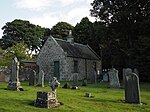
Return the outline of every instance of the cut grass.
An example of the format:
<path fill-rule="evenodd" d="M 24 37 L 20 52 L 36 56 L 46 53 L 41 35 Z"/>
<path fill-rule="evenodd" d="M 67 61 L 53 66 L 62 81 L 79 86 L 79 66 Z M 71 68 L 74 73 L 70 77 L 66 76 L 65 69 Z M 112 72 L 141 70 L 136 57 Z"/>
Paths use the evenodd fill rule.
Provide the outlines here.
<path fill-rule="evenodd" d="M 116 89 L 108 88 L 108 84 L 106 83 L 99 83 L 92 85 L 90 84 L 86 87 L 79 86 L 79 90 L 65 89 L 61 88 L 65 82 L 61 82 L 60 86 L 57 90 L 57 97 L 58 101 L 62 102 L 64 104 L 57 108 L 48 109 L 44 108 L 38 108 L 33 106 L 34 100 L 36 99 L 36 95 L 37 91 L 51 91 L 50 87 L 47 86 L 43 88 L 39 87 L 36 87 L 28 86 L 28 82 L 21 82 L 22 87 L 23 86 L 24 91 L 16 91 L 4 90 L 7 86 L 9 84 L 5 83 L 0 84 L 0 112 L 51 112 L 49 111 L 56 112 L 150 112 L 150 84 L 148 83 L 144 83 L 140 84 L 141 88 L 141 101 L 145 104 L 141 105 L 135 104 L 130 104 L 124 103 L 124 89 Z M 93 97 L 91 98 L 84 97 L 84 96 L 86 92 L 90 92 L 91 93 Z"/>

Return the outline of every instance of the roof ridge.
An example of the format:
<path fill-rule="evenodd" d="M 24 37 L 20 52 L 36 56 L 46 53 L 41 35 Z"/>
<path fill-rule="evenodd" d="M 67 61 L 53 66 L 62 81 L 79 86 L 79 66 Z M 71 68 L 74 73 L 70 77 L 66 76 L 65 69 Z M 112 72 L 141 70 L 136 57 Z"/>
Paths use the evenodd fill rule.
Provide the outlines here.
<path fill-rule="evenodd" d="M 54 38 L 57 42 L 57 40 L 69 43 L 71 43 L 66 40 L 58 38 Z M 88 46 L 87 45 L 75 42 L 73 43 L 75 44 L 84 46 Z"/>

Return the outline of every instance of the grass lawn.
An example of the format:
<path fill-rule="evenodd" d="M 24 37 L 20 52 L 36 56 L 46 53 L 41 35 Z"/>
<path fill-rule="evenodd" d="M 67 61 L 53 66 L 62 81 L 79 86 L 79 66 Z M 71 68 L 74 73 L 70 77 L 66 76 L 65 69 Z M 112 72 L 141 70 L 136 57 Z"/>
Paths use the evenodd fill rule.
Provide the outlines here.
<path fill-rule="evenodd" d="M 65 82 L 61 82 L 61 86 L 57 89 L 57 95 L 58 101 L 62 102 L 65 105 L 59 106 L 61 107 L 51 109 L 39 108 L 35 107 L 31 105 L 36 98 L 36 95 L 37 91 L 51 91 L 50 87 L 47 86 L 43 88 L 39 87 L 36 87 L 28 86 L 28 82 L 21 82 L 22 87 L 23 86 L 24 91 L 16 91 L 4 90 L 4 88 L 6 88 L 8 84 L 6 83 L 1 83 L 0 86 L 0 112 L 150 112 L 150 83 L 144 83 L 140 84 L 141 92 L 141 100 L 144 104 L 143 105 L 133 104 L 128 104 L 124 103 L 124 89 L 114 89 L 108 88 L 108 84 L 106 83 L 102 83 L 102 82 L 92 85 L 90 84 L 86 87 L 79 86 L 80 89 L 78 90 L 65 89 L 61 88 Z M 86 92 L 90 92 L 95 97 L 90 98 L 84 97 L 84 96 Z"/>

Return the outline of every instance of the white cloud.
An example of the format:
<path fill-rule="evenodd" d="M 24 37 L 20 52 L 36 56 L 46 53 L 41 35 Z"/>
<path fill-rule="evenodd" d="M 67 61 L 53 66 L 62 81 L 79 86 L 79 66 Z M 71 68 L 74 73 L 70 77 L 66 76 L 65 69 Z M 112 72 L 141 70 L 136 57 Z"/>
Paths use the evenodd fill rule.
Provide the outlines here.
<path fill-rule="evenodd" d="M 56 24 L 58 21 L 59 23 L 59 19 L 50 15 L 43 15 L 39 17 L 35 17 L 28 19 L 31 23 L 42 26 L 43 27 L 50 28 Z"/>
<path fill-rule="evenodd" d="M 43 27 L 47 27 L 50 28 L 58 22 L 63 21 L 67 22 L 75 26 L 78 21 L 79 23 L 82 18 L 87 16 L 92 21 L 94 21 L 94 18 L 91 19 L 89 9 L 90 11 L 90 3 L 93 1 L 89 0 L 15 0 L 15 5 L 17 8 L 30 9 L 31 11 L 35 11 L 33 15 L 31 15 L 27 18 L 26 19 L 30 21 L 32 23 L 37 24 Z"/>
<path fill-rule="evenodd" d="M 14 5 L 18 8 L 28 9 L 35 10 L 36 11 L 37 9 L 37 11 L 42 10 L 49 6 L 50 3 L 51 5 L 51 0 L 15 0 L 15 1 Z"/>

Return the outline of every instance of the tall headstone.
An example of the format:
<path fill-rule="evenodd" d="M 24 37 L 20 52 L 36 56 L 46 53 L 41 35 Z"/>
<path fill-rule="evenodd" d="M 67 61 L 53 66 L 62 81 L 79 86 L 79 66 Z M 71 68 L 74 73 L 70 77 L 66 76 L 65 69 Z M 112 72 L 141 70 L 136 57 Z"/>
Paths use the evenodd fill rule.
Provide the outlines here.
<path fill-rule="evenodd" d="M 19 81 L 19 66 L 20 64 L 17 58 L 18 57 L 15 57 L 12 62 L 12 69 L 9 83 L 7 87 L 7 90 L 12 90 L 19 91 L 23 91 L 23 87 L 22 89 L 20 82 Z"/>
<path fill-rule="evenodd" d="M 44 87 L 44 71 L 42 70 L 40 70 L 38 78 L 38 81 L 37 86 Z"/>
<path fill-rule="evenodd" d="M 35 70 L 29 69 L 29 86 L 35 86 L 36 82 L 36 74 Z"/>
<path fill-rule="evenodd" d="M 78 86 L 78 75 L 79 74 L 75 73 L 73 75 L 73 86 Z"/>
<path fill-rule="evenodd" d="M 120 88 L 120 85 L 118 75 L 118 70 L 114 69 L 116 68 L 111 68 L 113 69 L 110 69 L 109 73 L 108 71 L 109 77 L 110 87 L 115 88 Z"/>
<path fill-rule="evenodd" d="M 78 73 L 74 73 L 73 76 L 73 80 L 72 89 L 73 89 L 77 90 L 78 88 Z"/>
<path fill-rule="evenodd" d="M 91 74 L 91 84 L 95 84 L 97 82 L 96 78 L 97 80 L 97 75 L 96 71 L 93 70 Z"/>
<path fill-rule="evenodd" d="M 138 76 L 134 73 L 128 73 L 127 75 L 126 73 L 125 82 L 125 102 L 127 103 L 131 103 L 140 104 L 141 103 L 140 96 L 139 80 Z"/>

